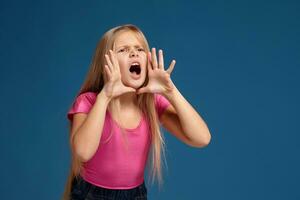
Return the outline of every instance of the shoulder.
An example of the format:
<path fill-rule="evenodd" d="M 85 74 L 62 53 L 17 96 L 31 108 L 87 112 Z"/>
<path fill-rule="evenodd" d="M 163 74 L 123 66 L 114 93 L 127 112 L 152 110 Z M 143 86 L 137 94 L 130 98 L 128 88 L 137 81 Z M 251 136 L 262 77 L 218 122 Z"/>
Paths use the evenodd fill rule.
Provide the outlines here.
<path fill-rule="evenodd" d="M 85 92 L 80 94 L 79 94 L 76 99 L 74 103 L 75 105 L 78 104 L 82 104 L 88 106 L 92 106 L 95 102 L 97 97 L 97 93 L 93 92 Z"/>
<path fill-rule="evenodd" d="M 83 101 L 89 103 L 94 103 L 96 99 L 97 95 L 97 93 L 93 92 L 85 92 L 80 94 L 79 94 L 76 99 L 76 101 Z"/>
<path fill-rule="evenodd" d="M 161 116 L 164 111 L 170 104 L 170 103 L 167 98 L 166 99 L 163 95 L 156 93 L 154 95 L 154 100 L 155 106 L 159 116 Z"/>
<path fill-rule="evenodd" d="M 81 112 L 82 113 L 88 113 L 95 102 L 96 101 L 97 93 L 91 92 L 85 92 L 78 95 L 77 96 L 68 112 L 67 116 L 71 121 L 73 114 Z"/>
<path fill-rule="evenodd" d="M 154 93 L 154 100 L 155 104 L 159 105 L 160 104 L 169 104 L 169 102 L 167 98 L 160 94 L 156 93 Z"/>

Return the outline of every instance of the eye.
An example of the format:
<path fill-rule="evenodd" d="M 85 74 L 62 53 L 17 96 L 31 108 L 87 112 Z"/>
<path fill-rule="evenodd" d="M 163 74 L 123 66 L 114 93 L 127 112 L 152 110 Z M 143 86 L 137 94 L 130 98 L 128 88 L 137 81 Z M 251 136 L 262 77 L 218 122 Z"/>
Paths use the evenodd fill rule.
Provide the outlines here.
<path fill-rule="evenodd" d="M 125 49 L 121 49 L 117 52 L 124 52 Z"/>
<path fill-rule="evenodd" d="M 138 51 L 144 51 L 144 49 L 143 48 L 139 48 Z"/>

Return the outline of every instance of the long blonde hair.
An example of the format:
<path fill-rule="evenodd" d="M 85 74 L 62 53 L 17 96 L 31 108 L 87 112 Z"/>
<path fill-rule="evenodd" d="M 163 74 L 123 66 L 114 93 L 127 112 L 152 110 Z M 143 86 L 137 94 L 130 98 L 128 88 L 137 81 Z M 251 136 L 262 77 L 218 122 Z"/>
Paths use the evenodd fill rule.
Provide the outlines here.
<path fill-rule="evenodd" d="M 102 37 L 98 43 L 89 69 L 84 82 L 79 92 L 76 96 L 77 97 L 81 94 L 87 92 L 94 92 L 98 94 L 102 89 L 106 81 L 106 77 L 104 72 L 105 58 L 105 54 L 108 54 L 109 49 L 113 49 L 114 42 L 120 33 L 127 31 L 132 31 L 141 42 L 146 52 L 150 50 L 147 40 L 143 33 L 137 26 L 130 24 L 127 24 L 115 27 L 107 31 Z M 156 112 L 154 100 L 154 94 L 150 93 L 143 93 L 138 96 L 138 106 L 148 121 L 151 138 L 151 143 L 150 150 L 151 160 L 147 159 L 147 167 L 150 167 L 150 175 L 149 175 L 152 185 L 156 176 L 158 180 L 159 186 L 160 189 L 163 182 L 162 175 L 162 168 L 161 155 L 162 153 L 165 163 L 165 145 L 164 138 L 162 134 L 157 113 Z M 71 185 L 74 178 L 77 178 L 82 167 L 82 164 L 74 152 L 72 142 L 70 137 L 71 157 L 71 165 L 68 177 L 66 182 L 62 199 L 65 200 L 70 200 Z M 115 103 L 112 98 L 107 108 L 111 108 Z M 147 85 L 148 81 L 148 73 L 145 81 L 141 87 Z M 69 127 L 70 131 L 72 125 L 70 121 Z"/>

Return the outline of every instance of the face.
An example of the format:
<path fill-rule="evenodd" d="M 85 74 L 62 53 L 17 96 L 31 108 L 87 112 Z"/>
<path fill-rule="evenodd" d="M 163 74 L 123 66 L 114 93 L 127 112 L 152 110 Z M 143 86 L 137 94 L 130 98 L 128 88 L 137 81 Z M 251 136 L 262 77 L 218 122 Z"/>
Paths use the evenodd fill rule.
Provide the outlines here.
<path fill-rule="evenodd" d="M 118 61 L 123 84 L 130 87 L 137 89 L 144 83 L 146 76 L 146 66 L 147 62 L 146 49 L 145 50 L 141 43 L 138 39 L 135 33 L 127 31 L 120 34 L 116 39 L 114 45 L 114 51 Z"/>

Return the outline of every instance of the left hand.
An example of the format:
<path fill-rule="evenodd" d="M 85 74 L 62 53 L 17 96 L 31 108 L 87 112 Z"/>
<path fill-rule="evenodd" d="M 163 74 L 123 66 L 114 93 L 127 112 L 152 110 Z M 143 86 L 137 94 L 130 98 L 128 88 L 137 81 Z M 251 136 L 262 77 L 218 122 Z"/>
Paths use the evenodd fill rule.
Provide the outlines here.
<path fill-rule="evenodd" d="M 146 93 L 155 93 L 166 94 L 170 92 L 174 89 L 174 85 L 170 77 L 172 71 L 173 71 L 176 61 L 174 60 L 173 59 L 168 69 L 165 72 L 164 67 L 163 54 L 162 50 L 159 50 L 159 61 L 157 64 L 157 59 L 156 52 L 155 48 L 152 48 L 152 52 L 148 52 L 147 60 L 148 60 L 147 66 L 148 70 L 148 74 L 149 80 L 147 85 L 137 90 L 137 94 Z"/>

